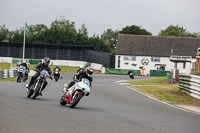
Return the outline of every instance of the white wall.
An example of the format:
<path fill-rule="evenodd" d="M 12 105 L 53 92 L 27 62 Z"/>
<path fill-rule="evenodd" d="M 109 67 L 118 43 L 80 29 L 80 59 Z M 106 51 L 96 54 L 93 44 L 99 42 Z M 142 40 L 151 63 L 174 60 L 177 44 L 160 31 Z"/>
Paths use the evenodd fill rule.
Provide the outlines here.
<path fill-rule="evenodd" d="M 144 67 L 146 70 L 147 71 L 153 70 L 157 70 L 157 67 L 155 67 L 155 64 L 163 64 L 167 65 L 165 67 L 165 71 L 172 71 L 174 68 L 174 63 L 170 61 L 170 58 L 168 57 L 160 57 L 160 62 L 155 62 L 151 61 L 151 57 L 149 56 L 136 56 L 136 60 L 135 61 L 131 60 L 124 60 L 124 57 L 128 57 L 127 56 L 119 55 L 116 55 L 115 66 L 116 69 L 128 69 L 137 70 L 141 70 L 140 67 Z M 183 63 L 178 63 L 177 65 L 177 69 L 179 69 L 179 73 L 183 73 L 190 74 L 192 66 L 192 63 L 187 62 L 186 64 L 186 68 L 184 70 L 183 67 Z M 143 65 L 142 63 L 142 59 L 144 62 L 144 59 L 148 60 L 145 62 L 150 62 L 146 65 Z M 120 56 L 120 67 L 118 67 L 118 62 L 119 56 Z M 190 60 L 193 62 L 194 62 L 197 60 L 195 59 Z M 135 66 L 131 64 L 136 64 L 136 66 Z M 129 56 L 129 57 L 133 57 L 131 56 Z M 150 72 L 145 72 L 148 73 Z M 126 64 L 127 63 L 129 64 Z"/>
<path fill-rule="evenodd" d="M 0 57 L 0 63 L 12 63 L 12 57 Z"/>

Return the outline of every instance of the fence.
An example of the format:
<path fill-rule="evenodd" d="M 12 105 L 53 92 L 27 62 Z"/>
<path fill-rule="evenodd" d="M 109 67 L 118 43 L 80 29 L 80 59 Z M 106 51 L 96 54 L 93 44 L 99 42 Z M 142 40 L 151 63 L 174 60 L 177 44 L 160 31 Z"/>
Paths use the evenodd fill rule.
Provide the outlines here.
<path fill-rule="evenodd" d="M 196 75 L 188 75 L 180 74 L 180 83 L 179 85 L 180 91 L 192 96 L 193 97 L 198 98 L 196 99 L 200 99 L 200 76 Z"/>
<path fill-rule="evenodd" d="M 68 60 L 79 61 L 83 61 L 101 64 L 105 66 L 105 67 L 109 67 L 114 68 L 115 66 L 115 59 L 113 55 L 110 54 L 112 53 L 101 52 L 95 51 L 95 49 L 93 47 L 89 46 L 70 46 L 56 45 L 36 44 L 26 44 L 25 53 L 25 58 L 38 59 L 42 59 L 45 57 L 49 57 L 50 59 L 57 60 Z M 23 44 L 21 43 L 14 43 L 0 42 L 0 57 L 5 57 L 22 58 L 22 49 Z"/>
<path fill-rule="evenodd" d="M 167 73 L 169 73 L 169 71 L 159 70 L 150 70 L 150 76 L 167 76 Z"/>
<path fill-rule="evenodd" d="M 134 76 L 140 76 L 140 70 L 131 70 L 119 69 L 109 68 L 105 68 L 105 73 L 108 74 L 117 74 L 124 75 L 128 75 L 128 71 L 131 71 L 132 72 Z"/>

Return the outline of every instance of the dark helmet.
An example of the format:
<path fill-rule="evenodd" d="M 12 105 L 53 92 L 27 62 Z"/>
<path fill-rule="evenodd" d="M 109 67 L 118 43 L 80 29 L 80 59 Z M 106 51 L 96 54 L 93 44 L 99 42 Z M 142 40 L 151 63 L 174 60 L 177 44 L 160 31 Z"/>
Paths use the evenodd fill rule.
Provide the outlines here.
<path fill-rule="evenodd" d="M 55 67 L 58 68 L 58 66 Z"/>
<path fill-rule="evenodd" d="M 44 66 L 48 66 L 50 62 L 50 59 L 47 57 L 46 56 L 43 60 L 43 64 Z"/>
<path fill-rule="evenodd" d="M 89 77 L 90 76 L 93 74 L 93 69 L 91 67 L 87 67 L 86 69 L 86 73 Z"/>

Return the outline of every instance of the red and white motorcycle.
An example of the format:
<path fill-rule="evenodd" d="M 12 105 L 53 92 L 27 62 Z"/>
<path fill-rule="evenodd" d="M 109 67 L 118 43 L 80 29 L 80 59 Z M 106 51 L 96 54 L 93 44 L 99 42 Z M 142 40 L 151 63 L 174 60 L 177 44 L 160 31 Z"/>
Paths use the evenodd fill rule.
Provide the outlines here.
<path fill-rule="evenodd" d="M 77 82 L 75 82 L 75 84 L 71 87 L 68 89 L 66 88 L 68 87 L 67 82 L 65 85 L 64 83 L 63 94 L 60 100 L 60 104 L 64 106 L 66 105 L 70 107 L 70 108 L 74 108 L 79 102 L 82 97 L 83 99 L 83 96 L 88 96 L 90 93 L 91 87 L 90 83 L 88 79 L 82 78 L 82 80 Z"/>

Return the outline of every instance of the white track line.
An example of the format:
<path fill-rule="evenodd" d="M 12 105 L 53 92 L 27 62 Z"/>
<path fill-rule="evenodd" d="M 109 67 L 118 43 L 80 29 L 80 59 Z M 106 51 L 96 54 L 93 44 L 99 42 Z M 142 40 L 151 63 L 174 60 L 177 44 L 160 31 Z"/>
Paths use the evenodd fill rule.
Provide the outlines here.
<path fill-rule="evenodd" d="M 141 94 L 151 99 L 165 104 L 171 107 L 182 110 L 187 112 L 194 113 L 200 115 L 200 113 L 186 109 L 172 105 L 168 103 L 161 101 L 150 96 L 146 94 L 135 89 L 130 86 L 124 86 L 126 87 Z M 116 81 L 118 82 L 114 82 L 115 84 L 119 84 L 120 81 Z M 120 85 L 122 85 L 121 83 Z"/>

